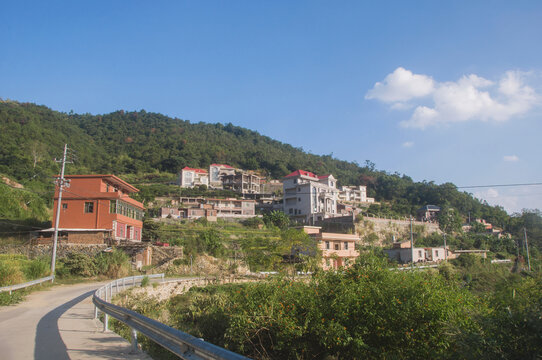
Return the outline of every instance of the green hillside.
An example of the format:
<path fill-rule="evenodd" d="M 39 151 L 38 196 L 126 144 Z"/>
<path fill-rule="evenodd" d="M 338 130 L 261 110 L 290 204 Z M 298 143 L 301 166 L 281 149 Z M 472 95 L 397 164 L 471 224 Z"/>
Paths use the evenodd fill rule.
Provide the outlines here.
<path fill-rule="evenodd" d="M 73 161 L 67 168 L 67 174 L 90 173 L 112 173 L 126 176 L 137 183 L 167 182 L 184 166 L 205 167 L 214 162 L 227 164 L 246 169 L 259 170 L 272 178 L 279 178 L 297 169 L 304 169 L 320 174 L 332 173 L 338 180 L 340 185 L 367 185 L 369 194 L 383 203 L 372 207 L 371 211 L 389 215 L 403 215 L 414 214 L 416 209 L 427 204 L 437 205 L 455 211 L 458 216 L 486 219 L 496 226 L 515 231 L 528 222 L 524 216 L 509 217 L 502 208 L 486 205 L 467 193 L 459 191 L 453 183 L 438 185 L 431 182 L 415 182 L 408 176 L 379 170 L 368 160 L 365 165 L 339 160 L 329 155 L 315 155 L 247 129 L 228 124 L 191 123 L 183 120 L 145 111 L 133 112 L 118 111 L 105 115 L 69 114 L 54 111 L 44 106 L 3 100 L 0 104 L 1 145 L 0 150 L 0 171 L 24 185 L 26 189 L 39 194 L 50 206 L 53 188 L 52 177 L 58 173 L 59 165 L 53 159 L 61 156 L 63 145 L 67 142 L 71 150 L 70 157 Z"/>

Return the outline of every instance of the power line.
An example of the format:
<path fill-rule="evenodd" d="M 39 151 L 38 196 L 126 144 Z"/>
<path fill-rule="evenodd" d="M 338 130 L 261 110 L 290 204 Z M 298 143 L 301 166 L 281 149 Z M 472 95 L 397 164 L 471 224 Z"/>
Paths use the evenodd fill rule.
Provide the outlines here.
<path fill-rule="evenodd" d="M 537 186 L 542 185 L 542 183 L 519 183 L 517 184 L 504 184 L 484 185 L 464 186 L 460 186 L 456 187 L 459 189 L 468 188 L 478 188 L 497 187 L 507 187 L 526 186 Z"/>

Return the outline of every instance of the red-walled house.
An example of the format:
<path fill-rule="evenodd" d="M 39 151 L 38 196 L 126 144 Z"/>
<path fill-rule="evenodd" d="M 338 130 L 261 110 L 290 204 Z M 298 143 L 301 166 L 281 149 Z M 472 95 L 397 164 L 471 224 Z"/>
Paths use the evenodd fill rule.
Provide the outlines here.
<path fill-rule="evenodd" d="M 96 241 L 96 234 L 101 233 L 102 238 L 107 236 L 115 240 L 141 241 L 142 229 L 142 220 L 144 212 L 144 205 L 128 196 L 132 193 L 138 192 L 138 189 L 114 175 L 68 175 L 64 177 L 69 181 L 70 186 L 64 189 L 62 194 L 59 226 L 59 230 L 68 235 L 68 242 L 95 243 L 104 241 Z M 53 224 L 55 223 L 58 198 L 58 187 L 54 196 L 54 207 Z M 82 234 L 88 234 L 86 241 Z M 71 241 L 71 237 L 79 240 Z"/>

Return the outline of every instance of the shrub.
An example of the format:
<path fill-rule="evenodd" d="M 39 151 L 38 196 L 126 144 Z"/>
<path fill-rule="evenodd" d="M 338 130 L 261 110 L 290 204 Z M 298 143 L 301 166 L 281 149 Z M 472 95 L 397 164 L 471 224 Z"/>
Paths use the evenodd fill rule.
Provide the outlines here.
<path fill-rule="evenodd" d="M 395 272 L 387 270 L 385 261 L 368 255 L 360 259 L 359 263 L 342 273 L 320 272 L 309 282 L 294 282 L 284 279 L 249 284 L 217 287 L 213 291 L 195 290 L 190 305 L 176 311 L 180 315 L 179 323 L 190 324 L 195 335 L 236 352 L 242 353 L 250 357 L 279 359 L 294 358 L 304 359 L 315 358 L 441 358 L 447 356 L 458 338 L 450 334 L 450 328 L 462 328 L 470 326 L 472 322 L 468 314 L 474 307 L 475 300 L 468 292 L 448 283 L 436 273 L 407 272 Z"/>
<path fill-rule="evenodd" d="M 110 252 L 103 252 L 97 255 L 95 259 L 97 274 L 106 276 L 110 278 L 119 278 L 128 275 L 130 268 L 130 260 L 127 254 L 121 250 L 115 249 Z"/>
<path fill-rule="evenodd" d="M 97 275 L 97 270 L 96 265 L 93 258 L 87 255 L 80 253 L 69 253 L 67 256 L 59 261 L 62 265 L 60 266 L 61 270 L 57 272 L 57 275 L 62 276 L 74 276 L 91 277 Z"/>
<path fill-rule="evenodd" d="M 243 221 L 242 224 L 246 227 L 253 228 L 257 228 L 261 227 L 264 223 L 264 221 L 259 217 L 253 217 Z"/>
<path fill-rule="evenodd" d="M 150 281 L 149 277 L 148 276 L 144 276 L 141 281 L 141 287 L 145 287 L 149 285 Z"/>

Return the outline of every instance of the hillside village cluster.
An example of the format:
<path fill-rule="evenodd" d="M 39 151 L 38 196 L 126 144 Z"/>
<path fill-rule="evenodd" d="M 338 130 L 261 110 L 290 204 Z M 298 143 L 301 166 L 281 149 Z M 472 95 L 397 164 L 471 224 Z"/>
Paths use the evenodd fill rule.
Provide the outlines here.
<path fill-rule="evenodd" d="M 202 186 L 212 189 L 230 190 L 238 193 L 240 198 L 224 198 L 185 197 L 162 199 L 169 206 L 160 208 L 158 219 L 194 219 L 205 218 L 209 221 L 220 219 L 245 219 L 257 216 L 261 211 L 281 210 L 297 223 L 301 229 L 316 241 L 322 252 L 322 266 L 325 269 L 351 265 L 359 254 L 355 245 L 361 243 L 360 237 L 355 234 L 324 232 L 321 225 L 335 221 L 352 220 L 375 200 L 367 196 L 366 186 L 337 186 L 337 179 L 331 174 L 320 176 L 308 171 L 297 170 L 287 175 L 281 180 L 268 180 L 257 172 L 238 169 L 222 164 L 211 164 L 208 169 L 183 168 L 179 174 L 178 185 L 182 188 L 192 188 Z M 102 244 L 108 242 L 142 242 L 144 204 L 129 197 L 139 190 L 114 175 L 67 175 L 66 179 L 70 184 L 70 189 L 62 195 L 59 222 L 59 233 L 64 242 L 72 244 Z M 411 249 L 410 242 L 397 242 L 387 251 L 390 257 L 400 262 L 436 262 L 457 256 L 445 247 L 423 247 Z M 428 204 L 418 211 L 418 220 L 431 223 L 436 221 L 440 208 Z M 33 243 L 50 243 L 54 228 L 42 230 Z M 58 187 L 54 199 L 54 208 L 58 208 Z M 57 220 L 54 213 L 53 224 Z"/>

